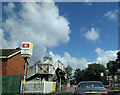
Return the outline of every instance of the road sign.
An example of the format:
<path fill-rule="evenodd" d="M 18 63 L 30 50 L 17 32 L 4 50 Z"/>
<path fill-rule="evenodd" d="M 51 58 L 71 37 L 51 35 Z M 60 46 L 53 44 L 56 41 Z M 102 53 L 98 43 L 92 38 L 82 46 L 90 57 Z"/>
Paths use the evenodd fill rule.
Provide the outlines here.
<path fill-rule="evenodd" d="M 23 57 L 31 57 L 32 55 L 33 48 L 33 44 L 30 42 L 22 42 L 22 46 L 21 55 Z"/>

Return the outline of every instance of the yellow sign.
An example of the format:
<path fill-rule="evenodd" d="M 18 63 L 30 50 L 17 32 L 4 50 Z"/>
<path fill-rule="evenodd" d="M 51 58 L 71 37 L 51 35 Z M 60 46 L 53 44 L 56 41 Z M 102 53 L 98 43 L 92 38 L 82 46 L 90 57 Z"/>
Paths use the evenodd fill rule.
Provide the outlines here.
<path fill-rule="evenodd" d="M 33 51 L 33 45 L 34 44 L 30 43 L 30 50 Z"/>

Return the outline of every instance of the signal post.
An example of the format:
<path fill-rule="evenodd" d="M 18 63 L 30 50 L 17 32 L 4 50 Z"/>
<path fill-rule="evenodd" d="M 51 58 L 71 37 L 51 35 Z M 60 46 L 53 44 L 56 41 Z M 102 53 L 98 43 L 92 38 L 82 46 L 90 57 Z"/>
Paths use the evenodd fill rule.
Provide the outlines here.
<path fill-rule="evenodd" d="M 68 72 L 60 70 L 59 69 L 58 74 L 60 77 L 60 92 L 61 90 L 61 78 L 62 76 L 66 77 L 67 73 Z"/>

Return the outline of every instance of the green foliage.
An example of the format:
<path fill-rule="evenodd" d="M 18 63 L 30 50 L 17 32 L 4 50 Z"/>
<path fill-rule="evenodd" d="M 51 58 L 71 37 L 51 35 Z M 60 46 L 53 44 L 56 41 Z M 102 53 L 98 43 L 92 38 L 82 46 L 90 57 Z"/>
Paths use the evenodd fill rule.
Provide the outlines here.
<path fill-rule="evenodd" d="M 71 77 L 73 68 L 69 65 L 65 68 L 65 69 L 67 73 L 67 77 Z"/>
<path fill-rule="evenodd" d="M 83 73 L 79 68 L 77 69 L 76 69 L 74 73 L 74 77 L 76 81 L 77 84 L 84 79 L 83 77 Z"/>
<path fill-rule="evenodd" d="M 66 79 L 64 80 L 62 80 L 61 83 L 65 85 L 67 85 L 68 82 L 70 82 Z"/>
<path fill-rule="evenodd" d="M 88 66 L 89 67 L 81 71 L 80 69 L 76 69 L 74 73 L 74 77 L 77 83 L 77 84 L 81 81 L 100 81 L 105 84 L 107 82 L 106 77 L 107 73 L 106 72 L 106 68 L 104 67 L 105 66 L 100 64 L 94 63 L 93 64 L 89 64 Z M 104 73 L 104 76 L 100 77 L 102 76 L 99 74 Z"/>
<path fill-rule="evenodd" d="M 120 62 L 120 50 L 119 52 L 118 50 L 117 57 L 116 61 Z"/>
<path fill-rule="evenodd" d="M 85 73 L 85 80 L 91 80 L 95 81 L 93 80 L 100 81 L 101 76 L 99 75 L 102 73 L 104 73 L 104 77 L 106 74 L 106 70 L 104 66 L 103 65 L 94 63 L 95 64 L 89 64 L 87 70 L 86 68 L 84 75 Z"/>
<path fill-rule="evenodd" d="M 69 82 L 69 78 L 73 77 L 72 76 L 72 71 L 73 69 L 69 64 L 65 69 L 67 73 L 67 79 L 66 80 L 62 80 L 62 84 L 67 84 Z"/>
<path fill-rule="evenodd" d="M 116 61 L 109 61 L 107 64 L 107 69 L 108 69 L 110 74 L 113 75 L 115 75 L 118 69 L 119 65 Z"/>

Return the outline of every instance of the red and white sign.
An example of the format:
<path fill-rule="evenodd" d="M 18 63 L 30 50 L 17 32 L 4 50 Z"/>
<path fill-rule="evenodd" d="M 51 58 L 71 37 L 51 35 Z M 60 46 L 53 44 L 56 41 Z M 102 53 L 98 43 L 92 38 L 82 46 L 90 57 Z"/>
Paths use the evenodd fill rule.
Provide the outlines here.
<path fill-rule="evenodd" d="M 22 44 L 22 48 L 29 48 L 29 44 Z"/>
<path fill-rule="evenodd" d="M 22 46 L 21 55 L 23 57 L 31 57 L 32 56 L 33 44 L 30 42 L 22 42 Z"/>

